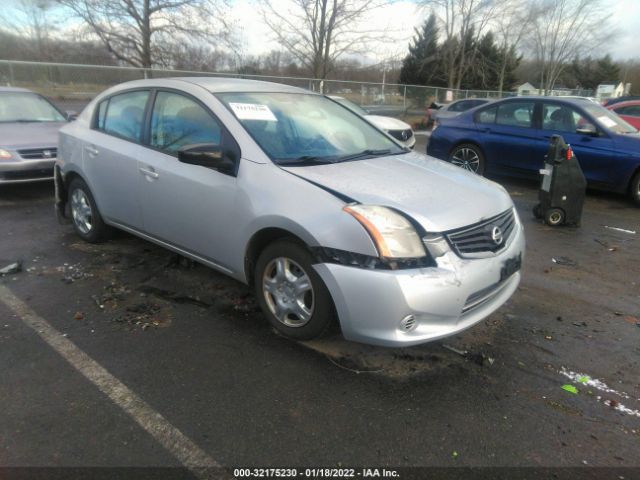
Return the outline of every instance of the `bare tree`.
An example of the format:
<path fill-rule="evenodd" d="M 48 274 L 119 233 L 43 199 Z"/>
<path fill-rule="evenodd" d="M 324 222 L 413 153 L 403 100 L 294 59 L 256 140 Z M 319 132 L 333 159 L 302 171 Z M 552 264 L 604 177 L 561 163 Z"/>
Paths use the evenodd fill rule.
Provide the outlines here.
<path fill-rule="evenodd" d="M 62 5 L 68 7 L 75 16 L 83 21 L 91 34 L 97 36 L 111 54 L 124 63 L 135 67 L 150 68 L 155 65 L 167 66 L 172 56 L 172 44 L 200 39 L 225 39 L 229 28 L 226 19 L 226 5 L 223 0 L 56 0 Z"/>
<path fill-rule="evenodd" d="M 591 50 L 612 36 L 612 29 L 607 27 L 610 17 L 605 11 L 607 4 L 606 0 L 536 0 L 535 5 L 536 13 L 532 20 L 532 27 L 530 35 L 530 47 L 534 56 L 539 69 L 539 79 L 545 94 L 549 94 L 571 59 L 579 56 Z"/>
<path fill-rule="evenodd" d="M 521 46 L 522 42 L 531 32 L 537 16 L 542 14 L 539 8 L 532 2 L 525 0 L 503 0 L 498 8 L 498 14 L 494 15 L 491 21 L 490 26 L 495 32 L 501 55 L 498 73 L 498 89 L 501 93 L 504 89 L 505 75 L 508 64 L 512 55 L 512 51 L 516 51 Z"/>
<path fill-rule="evenodd" d="M 464 76 L 474 62 L 480 38 L 485 31 L 496 9 L 504 0 L 424 0 L 420 3 L 434 11 L 441 25 L 441 30 L 444 34 L 442 49 L 442 55 L 449 88 L 459 89 Z"/>
<path fill-rule="evenodd" d="M 377 36 L 378 41 L 384 32 L 364 28 L 360 23 L 366 14 L 386 3 L 384 0 L 290 0 L 285 4 L 276 0 L 268 0 L 264 2 L 263 13 L 264 20 L 274 34 L 281 46 L 287 50 L 304 66 L 309 69 L 314 78 L 326 79 L 337 59 L 344 54 L 363 50 L 367 42 Z"/>
<path fill-rule="evenodd" d="M 18 0 L 13 3 L 13 9 L 9 3 L 9 8 L 3 9 L 3 13 L 0 16 L 0 20 L 5 27 L 12 30 L 21 37 L 31 39 L 35 48 L 34 54 L 43 59 L 48 59 L 50 55 L 50 41 L 53 35 L 57 30 L 62 21 L 59 14 L 58 7 L 54 0 Z"/>

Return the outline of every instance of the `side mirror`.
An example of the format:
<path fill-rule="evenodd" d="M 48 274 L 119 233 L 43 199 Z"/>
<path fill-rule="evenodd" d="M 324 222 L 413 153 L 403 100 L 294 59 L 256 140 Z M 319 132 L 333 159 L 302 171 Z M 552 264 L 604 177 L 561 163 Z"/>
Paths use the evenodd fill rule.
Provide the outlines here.
<path fill-rule="evenodd" d="M 67 111 L 65 111 L 65 115 L 68 121 L 72 121 L 76 120 L 78 116 L 78 112 L 77 111 L 69 110 Z"/>
<path fill-rule="evenodd" d="M 220 145 L 214 144 L 193 144 L 181 147 L 178 151 L 178 160 L 183 163 L 201 166 L 213 169 L 224 173 L 231 174 L 235 173 L 235 162 L 223 149 Z"/>
<path fill-rule="evenodd" d="M 597 131 L 594 125 L 593 125 L 589 123 L 581 126 L 576 129 L 576 133 L 581 135 L 592 136 L 597 136 Z"/>

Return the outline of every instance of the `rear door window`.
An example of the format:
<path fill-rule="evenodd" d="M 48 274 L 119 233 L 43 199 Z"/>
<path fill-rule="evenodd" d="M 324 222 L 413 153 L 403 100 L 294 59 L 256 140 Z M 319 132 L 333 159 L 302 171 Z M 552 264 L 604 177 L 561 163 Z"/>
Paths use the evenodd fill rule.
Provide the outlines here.
<path fill-rule="evenodd" d="M 103 113 L 101 104 L 98 110 L 98 117 L 97 128 L 109 134 L 115 135 L 132 141 L 141 142 L 145 108 L 149 95 L 149 91 L 132 91 L 110 97 Z"/>
<path fill-rule="evenodd" d="M 505 102 L 497 106 L 496 124 L 508 126 L 513 126 L 527 128 L 533 128 L 533 115 L 535 103 L 533 102 Z"/>
<path fill-rule="evenodd" d="M 478 123 L 491 124 L 495 123 L 496 117 L 497 107 L 493 107 L 486 109 L 482 110 L 476 114 L 476 120 Z"/>

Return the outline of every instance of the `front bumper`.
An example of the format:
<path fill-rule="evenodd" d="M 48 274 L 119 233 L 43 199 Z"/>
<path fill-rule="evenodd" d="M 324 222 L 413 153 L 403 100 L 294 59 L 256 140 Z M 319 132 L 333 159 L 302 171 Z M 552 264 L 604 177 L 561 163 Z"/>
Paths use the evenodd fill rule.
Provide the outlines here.
<path fill-rule="evenodd" d="M 0 160 L 0 184 L 24 183 L 31 182 L 53 180 L 53 169 L 56 159 L 50 159 L 26 160 L 12 160 L 6 161 Z"/>
<path fill-rule="evenodd" d="M 520 271 L 500 282 L 500 275 L 505 261 L 524 254 L 525 242 L 523 228 L 519 220 L 506 248 L 497 255 L 480 259 L 463 259 L 450 251 L 437 259 L 438 267 L 407 270 L 371 270 L 327 263 L 317 264 L 315 268 L 327 286 L 335 303 L 343 334 L 346 339 L 359 342 L 391 347 L 416 345 L 456 334 L 483 320 L 507 301 L 516 290 L 520 281 Z M 401 321 L 410 314 L 415 317 L 416 327 L 408 332 L 401 327 Z"/>

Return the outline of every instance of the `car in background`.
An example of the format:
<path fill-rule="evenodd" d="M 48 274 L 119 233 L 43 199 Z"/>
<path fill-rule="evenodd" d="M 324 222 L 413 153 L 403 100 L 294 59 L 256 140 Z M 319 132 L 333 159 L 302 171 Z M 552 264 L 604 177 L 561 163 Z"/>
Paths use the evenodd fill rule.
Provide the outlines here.
<path fill-rule="evenodd" d="M 634 100 L 640 100 L 640 96 L 636 96 L 626 95 L 628 96 L 617 97 L 606 99 L 606 100 L 602 102 L 602 105 L 606 107 L 613 105 L 617 103 L 629 101 Z"/>
<path fill-rule="evenodd" d="M 636 129 L 640 129 L 640 100 L 630 100 L 632 101 L 627 101 L 613 104 L 606 107 L 608 109 L 616 113 L 617 114 L 628 123 L 635 127 Z"/>
<path fill-rule="evenodd" d="M 368 111 L 355 103 L 343 97 L 330 95 L 328 97 L 333 100 L 348 108 L 355 113 L 361 116 L 378 128 L 384 131 L 390 135 L 405 147 L 412 149 L 414 148 L 416 141 L 413 130 L 410 125 L 396 118 L 385 116 L 373 115 Z"/>
<path fill-rule="evenodd" d="M 443 105 L 440 109 L 435 110 L 431 112 L 431 118 L 435 121 L 446 118 L 451 118 L 456 116 L 463 112 L 487 103 L 491 102 L 491 99 L 482 99 L 477 98 L 473 99 L 463 99 L 451 102 L 451 103 Z"/>
<path fill-rule="evenodd" d="M 66 114 L 62 112 L 44 97 L 27 89 L 11 87 L 0 87 L 0 184 L 17 183 L 40 181 L 53 179 L 53 169 L 57 153 L 58 130 L 67 123 L 72 113 Z"/>
<path fill-rule="evenodd" d="M 638 130 L 604 107 L 585 99 L 565 99 L 561 97 L 517 97 L 494 102 L 489 105 L 476 108 L 449 119 L 442 120 L 432 133 L 427 148 L 428 154 L 479 174 L 501 174 L 537 178 L 552 135 L 562 135 L 566 142 L 570 144 L 581 165 L 590 187 L 622 193 L 629 193 L 636 203 L 640 206 L 640 136 Z"/>
<path fill-rule="evenodd" d="M 506 302 L 518 287 L 525 241 L 522 225 L 508 192 L 493 182 L 405 148 L 356 113 L 319 94 L 291 86 L 230 78 L 189 77 L 140 80 L 117 85 L 97 96 L 74 122 L 60 129 L 59 154 L 55 170 L 57 213 L 71 221 L 78 236 L 88 242 L 103 241 L 114 226 L 198 261 L 251 286 L 267 319 L 278 332 L 298 340 L 320 337 L 338 319 L 344 336 L 350 340 L 386 346 L 409 346 L 455 334 L 477 324 Z"/>

